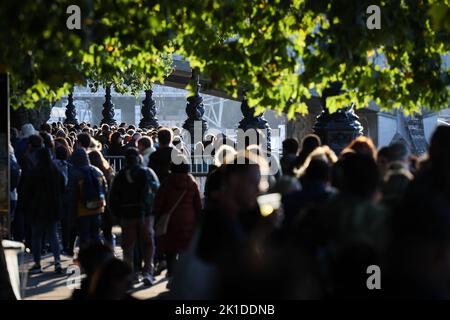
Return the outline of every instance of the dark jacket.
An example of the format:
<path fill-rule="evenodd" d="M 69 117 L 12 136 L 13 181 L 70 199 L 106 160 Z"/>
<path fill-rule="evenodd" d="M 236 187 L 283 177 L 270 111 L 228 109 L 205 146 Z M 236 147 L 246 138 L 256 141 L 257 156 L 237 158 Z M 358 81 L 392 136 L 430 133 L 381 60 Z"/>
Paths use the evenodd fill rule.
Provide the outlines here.
<path fill-rule="evenodd" d="M 171 156 L 173 147 L 167 147 L 165 148 L 160 148 L 158 149 L 150 155 L 149 160 L 148 166 L 156 173 L 161 184 L 163 183 L 165 179 L 170 175 Z"/>
<path fill-rule="evenodd" d="M 14 155 L 10 155 L 10 191 L 13 191 L 18 187 L 20 179 L 21 173 L 21 169 Z"/>
<path fill-rule="evenodd" d="M 29 217 L 32 224 L 56 222 L 62 218 L 63 212 L 63 195 L 65 191 L 65 183 L 63 175 L 59 171 L 56 166 L 52 166 L 51 173 L 44 171 L 38 166 L 30 170 L 24 184 L 24 188 L 21 195 L 24 200 L 24 205 L 25 211 Z"/>
<path fill-rule="evenodd" d="M 114 179 L 110 190 L 109 201 L 109 208 L 113 215 L 119 218 L 127 219 L 138 218 L 151 215 L 153 207 L 154 198 L 159 186 L 159 181 L 155 173 L 150 169 L 137 164 L 135 167 L 121 169 Z"/>
<path fill-rule="evenodd" d="M 295 221 L 301 210 L 308 206 L 322 204 L 326 202 L 332 194 L 332 190 L 327 187 L 325 183 L 308 183 L 310 184 L 305 184 L 303 189 L 283 196 L 282 201 L 284 212 L 285 217 L 283 223 L 283 229 L 286 231 L 290 229 Z"/>
<path fill-rule="evenodd" d="M 69 169 L 68 187 L 69 211 L 69 215 L 73 218 L 84 216 L 88 216 L 103 213 L 105 209 L 104 207 L 93 209 L 89 209 L 83 204 L 82 183 L 85 188 L 92 184 L 85 180 L 88 179 L 97 179 L 102 189 L 107 190 L 108 186 L 105 178 L 102 172 L 94 166 L 90 165 L 89 159 L 86 152 L 80 148 L 74 151 L 72 157 L 73 165 Z M 89 172 L 89 175 L 85 174 Z"/>
<path fill-rule="evenodd" d="M 294 154 L 287 154 L 280 159 L 280 163 L 283 175 L 287 175 L 294 176 L 294 169 L 295 169 L 298 162 L 298 157 Z"/>
<path fill-rule="evenodd" d="M 124 156 L 126 150 L 124 146 L 115 144 L 110 144 L 107 152 L 108 156 Z"/>
<path fill-rule="evenodd" d="M 183 173 L 172 173 L 162 184 L 156 196 L 155 203 L 155 210 L 156 224 L 158 220 L 163 214 L 170 212 L 176 202 L 181 198 L 178 204 L 173 211 L 170 218 L 166 235 L 158 237 L 157 248 L 158 252 L 165 253 L 174 253 L 186 250 L 190 243 L 191 239 L 201 207 L 200 193 L 197 185 L 192 175 Z"/>

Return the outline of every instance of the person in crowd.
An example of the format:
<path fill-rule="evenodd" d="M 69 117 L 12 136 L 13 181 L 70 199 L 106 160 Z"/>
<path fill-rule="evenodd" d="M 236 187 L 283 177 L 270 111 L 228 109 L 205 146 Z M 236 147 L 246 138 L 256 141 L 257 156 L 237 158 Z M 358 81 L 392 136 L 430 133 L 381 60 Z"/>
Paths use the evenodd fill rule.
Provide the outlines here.
<path fill-rule="evenodd" d="M 131 136 L 130 134 L 131 137 L 130 141 L 125 145 L 125 149 L 132 148 L 137 148 L 137 142 L 142 136 L 142 134 L 138 132 L 134 132 Z"/>
<path fill-rule="evenodd" d="M 55 144 L 55 149 L 59 147 L 60 146 L 62 146 L 66 148 L 68 152 L 70 158 L 73 151 L 72 147 L 71 146 L 68 141 L 70 141 L 71 140 L 67 138 L 63 138 L 59 137 L 60 138 L 55 138 L 54 142 Z"/>
<path fill-rule="evenodd" d="M 158 140 L 159 146 L 157 150 L 150 155 L 149 160 L 149 166 L 156 174 L 160 182 L 163 183 L 165 179 L 169 176 L 172 154 L 173 147 L 171 145 L 173 137 L 172 129 L 167 128 L 162 128 L 158 130 Z"/>
<path fill-rule="evenodd" d="M 283 155 L 281 159 L 280 160 L 281 167 L 283 175 L 288 175 L 293 176 L 295 175 L 294 170 L 297 164 L 298 156 L 298 154 L 297 156 L 299 146 L 298 141 L 294 138 L 289 138 L 285 140 L 284 140 L 282 144 L 283 150 Z"/>
<path fill-rule="evenodd" d="M 89 300 L 89 292 L 93 278 L 98 272 L 101 267 L 108 261 L 114 258 L 114 253 L 111 247 L 100 243 L 93 243 L 81 249 L 75 262 L 80 266 L 81 270 L 85 276 L 81 281 L 80 288 L 73 291 L 71 298 L 73 300 Z"/>
<path fill-rule="evenodd" d="M 89 153 L 89 157 L 90 163 L 102 172 L 106 180 L 107 187 L 106 194 L 106 200 L 108 204 L 109 189 L 112 185 L 115 173 L 113 169 L 110 165 L 108 161 L 103 157 L 102 153 L 96 150 L 94 150 Z M 112 214 L 110 212 L 109 207 L 110 206 L 106 205 L 105 210 L 102 216 L 102 228 L 104 240 L 110 245 L 113 246 L 113 237 L 112 230 L 114 223 Z"/>
<path fill-rule="evenodd" d="M 301 150 L 300 150 L 296 167 L 298 168 L 301 167 L 308 156 L 314 150 L 321 145 L 321 142 L 320 137 L 314 134 L 309 134 L 304 137 L 304 138 L 303 137 Z"/>
<path fill-rule="evenodd" d="M 37 160 L 36 157 L 37 151 L 44 147 L 44 142 L 41 136 L 39 135 L 30 135 L 27 140 L 28 144 L 28 148 L 24 154 L 19 162 L 20 166 L 25 170 L 29 168 L 33 168 L 36 164 Z"/>
<path fill-rule="evenodd" d="M 52 126 L 50 124 L 46 123 L 45 123 L 40 126 L 40 131 L 41 133 L 45 133 L 51 135 L 52 133 Z"/>
<path fill-rule="evenodd" d="M 153 143 L 152 139 L 146 136 L 140 138 L 137 142 L 137 147 L 139 151 L 143 158 L 143 166 L 148 167 L 150 155 L 154 152 L 155 152 L 155 148 L 153 147 Z"/>
<path fill-rule="evenodd" d="M 109 124 L 104 123 L 106 124 L 102 124 L 101 129 L 95 138 L 101 143 L 102 147 L 108 146 L 109 144 L 109 138 L 111 133 Z"/>
<path fill-rule="evenodd" d="M 61 138 L 65 139 L 67 136 L 64 130 L 60 129 L 59 128 L 55 135 L 55 138 Z"/>
<path fill-rule="evenodd" d="M 76 218 L 80 247 L 91 242 L 100 242 L 100 236 L 101 216 L 105 210 L 106 202 L 106 198 L 107 182 L 102 172 L 97 168 L 91 165 L 89 159 L 87 152 L 84 148 L 79 148 L 74 150 L 72 157 L 73 161 L 73 166 L 69 176 L 68 190 L 69 196 L 69 208 L 71 216 Z"/>
<path fill-rule="evenodd" d="M 135 300 L 128 292 L 132 286 L 132 276 L 133 272 L 130 265 L 116 258 L 111 258 L 100 267 L 91 281 L 88 293 L 88 300 Z"/>
<path fill-rule="evenodd" d="M 311 206 L 317 206 L 323 204 L 332 196 L 334 192 L 331 187 L 331 169 L 337 159 L 333 151 L 326 146 L 322 146 L 315 149 L 308 157 L 301 168 L 299 173 L 302 177 L 302 189 L 298 191 L 285 195 L 282 199 L 284 214 L 283 229 L 289 230 L 296 219 L 302 219 L 301 215 L 302 209 Z"/>
<path fill-rule="evenodd" d="M 28 123 L 21 126 L 21 134 L 19 138 L 19 139 L 14 147 L 16 157 L 20 165 L 22 165 L 22 159 L 25 153 L 28 151 L 29 147 L 29 137 L 32 135 L 36 135 L 36 132 L 37 133 L 32 124 Z"/>
<path fill-rule="evenodd" d="M 117 132 L 119 132 L 123 138 L 126 134 L 126 129 L 124 127 L 120 127 L 118 129 L 117 127 Z"/>
<path fill-rule="evenodd" d="M 406 189 L 409 184 L 414 178 L 409 168 L 409 150 L 403 143 L 394 143 L 389 146 L 389 160 L 386 171 L 383 177 L 382 193 L 384 201 L 392 205 L 400 201 L 403 196 Z"/>
<path fill-rule="evenodd" d="M 388 299 L 439 300 L 448 300 L 450 296 L 450 289 L 448 285 L 450 277 L 450 268 L 448 256 L 450 241 L 450 205 L 449 200 L 430 193 L 415 199 L 405 197 L 404 200 L 394 213 L 392 220 L 392 233 L 393 237 L 389 252 L 387 268 L 382 269 L 384 282 L 383 286 L 384 298 Z"/>
<path fill-rule="evenodd" d="M 150 168 L 142 166 L 142 157 L 136 148 L 129 148 L 125 154 L 125 167 L 119 172 L 114 180 L 111 188 L 109 200 L 111 212 L 119 219 L 122 229 L 122 245 L 125 261 L 131 264 L 133 263 L 134 247 L 137 241 L 141 246 L 144 263 L 142 271 L 143 280 L 145 285 L 153 285 L 154 282 L 152 266 L 154 251 L 154 218 L 153 205 L 155 196 L 159 186 L 159 181 L 155 173 Z"/>
<path fill-rule="evenodd" d="M 64 177 L 55 165 L 50 152 L 47 148 L 41 148 L 36 155 L 37 164 L 30 172 L 24 185 L 23 195 L 26 200 L 25 210 L 29 216 L 29 220 L 32 227 L 32 248 L 34 263 L 29 272 L 38 273 L 42 272 L 41 265 L 41 251 L 44 231 L 50 242 L 55 264 L 55 272 L 62 273 L 60 254 L 60 246 L 57 234 L 57 223 L 61 219 L 63 212 L 63 195 L 65 191 Z"/>
<path fill-rule="evenodd" d="M 81 148 L 82 148 L 87 151 L 88 151 L 91 146 L 92 142 L 91 137 L 88 133 L 84 132 L 79 134 L 76 136 L 76 141 L 74 149 Z"/>
<path fill-rule="evenodd" d="M 378 168 L 380 173 L 381 177 L 384 177 L 388 169 L 389 164 L 391 160 L 389 159 L 391 158 L 390 154 L 390 150 L 389 146 L 384 146 L 379 149 L 377 153 L 377 160 L 376 158 Z"/>
<path fill-rule="evenodd" d="M 214 198 L 207 202 L 202 214 L 203 218 L 203 224 L 198 245 L 198 253 L 200 258 L 204 261 L 210 263 L 219 263 L 227 259 L 227 255 L 233 252 L 236 247 L 245 236 L 246 232 L 259 220 L 260 214 L 256 213 L 257 205 L 257 197 L 259 193 L 261 174 L 259 163 L 253 160 L 256 157 L 248 151 L 241 152 L 235 156 L 233 160 L 222 165 L 216 170 L 220 170 L 220 194 L 216 194 Z"/>
<path fill-rule="evenodd" d="M 19 147 L 17 146 L 20 140 L 19 131 L 18 132 L 17 128 L 11 127 L 10 132 L 10 142 L 14 150 L 15 150 Z"/>
<path fill-rule="evenodd" d="M 362 268 L 367 268 L 366 263 L 374 264 L 383 267 L 383 258 L 386 253 L 390 239 L 390 212 L 388 208 L 379 203 L 380 197 L 381 178 L 375 161 L 371 155 L 352 152 L 339 160 L 343 178 L 339 186 L 339 193 L 329 201 L 313 215 L 309 215 L 310 219 L 303 222 L 303 228 L 299 229 L 309 233 L 304 241 L 312 245 L 317 252 L 321 251 L 330 269 L 328 276 L 331 281 L 327 285 L 333 288 L 329 296 L 335 298 L 340 297 L 344 298 L 369 297 L 369 293 L 365 284 L 367 279 L 366 274 Z"/>
<path fill-rule="evenodd" d="M 28 219 L 28 214 L 26 211 L 28 200 L 25 195 L 24 188 L 28 183 L 27 181 L 30 174 L 37 164 L 37 153 L 43 146 L 43 141 L 41 135 L 33 135 L 28 136 L 25 141 L 28 143 L 28 148 L 21 158 L 17 159 L 22 172 L 21 178 L 17 189 L 18 195 L 18 200 L 14 220 L 14 237 L 17 241 L 21 241 L 25 240 L 26 246 L 31 246 L 31 228 Z"/>
<path fill-rule="evenodd" d="M 21 169 L 19 165 L 15 156 L 13 147 L 11 143 L 8 144 L 9 152 L 9 159 L 10 165 L 9 165 L 10 187 L 10 191 L 9 189 L 10 195 L 10 221 L 12 221 L 12 225 L 11 229 L 13 230 L 12 234 L 14 239 L 15 237 L 14 233 L 15 227 L 14 225 L 15 221 L 15 213 L 17 205 L 18 199 L 18 194 L 17 189 L 19 185 L 21 174 Z M 20 241 L 23 239 L 17 239 Z"/>
<path fill-rule="evenodd" d="M 54 159 L 55 146 L 53 138 L 49 133 L 45 132 L 41 132 L 40 135 L 43 139 L 44 147 L 48 149 L 51 153 L 51 154 Z"/>
<path fill-rule="evenodd" d="M 267 164 L 263 157 L 259 157 L 252 152 L 243 150 L 216 170 L 221 171 L 216 181 L 221 185 L 219 189 L 214 190 L 214 199 L 210 199 L 205 204 L 195 243 L 195 254 L 199 260 L 195 265 L 202 268 L 207 276 L 202 279 L 193 274 L 185 276 L 184 281 L 198 288 L 194 295 L 207 296 L 218 298 L 242 297 L 249 296 L 258 297 L 281 296 L 280 291 L 289 281 L 290 277 L 283 271 L 287 265 L 280 260 L 275 264 L 275 255 L 268 253 L 267 244 L 274 229 L 275 212 L 269 212 L 263 207 L 259 208 L 257 200 L 261 190 L 261 181 L 267 169 Z M 173 287 L 175 298 L 179 292 L 184 293 L 184 297 L 193 297 L 186 291 L 180 290 L 180 282 L 184 279 L 178 275 L 176 270 Z M 247 284 L 243 287 L 237 293 L 233 288 L 243 281 Z M 189 277 L 195 277 L 200 285 L 189 283 Z M 277 273 L 273 268 L 276 264 L 278 268 Z M 283 276 L 277 276 L 280 271 Z"/>
<path fill-rule="evenodd" d="M 357 153 L 360 154 L 369 156 L 376 160 L 377 156 L 377 151 L 375 146 L 372 140 L 368 137 L 363 136 L 359 136 L 350 143 L 344 150 L 348 149 L 352 150 Z"/>
<path fill-rule="evenodd" d="M 193 233 L 201 208 L 201 203 L 199 190 L 194 178 L 189 173 L 188 159 L 180 154 L 171 164 L 171 173 L 162 184 L 156 195 L 154 212 L 155 212 L 156 225 L 155 230 L 157 237 L 157 250 L 158 254 L 166 256 L 168 275 L 171 278 L 175 262 L 178 258 L 178 254 L 186 250 L 189 246 Z"/>
<path fill-rule="evenodd" d="M 124 155 L 123 136 L 119 131 L 115 131 L 117 132 L 112 133 L 110 137 L 110 141 L 108 151 L 108 156 L 122 156 Z"/>
<path fill-rule="evenodd" d="M 67 148 L 63 145 L 59 145 L 55 150 L 55 155 L 54 164 L 63 175 L 64 179 L 65 185 L 67 188 L 69 173 L 69 167 L 72 165 L 68 163 L 69 156 L 69 152 Z"/>
<path fill-rule="evenodd" d="M 64 178 L 64 183 L 66 188 L 63 197 L 63 214 L 61 218 L 61 238 L 64 253 L 71 256 L 73 255 L 73 249 L 76 236 L 76 230 L 74 220 L 69 211 L 68 202 L 69 202 L 67 189 L 68 187 L 69 175 L 71 170 L 72 164 L 68 163 L 69 155 L 69 151 L 63 145 L 59 145 L 55 150 L 55 155 L 56 159 L 54 161 L 55 165 L 62 174 Z"/>

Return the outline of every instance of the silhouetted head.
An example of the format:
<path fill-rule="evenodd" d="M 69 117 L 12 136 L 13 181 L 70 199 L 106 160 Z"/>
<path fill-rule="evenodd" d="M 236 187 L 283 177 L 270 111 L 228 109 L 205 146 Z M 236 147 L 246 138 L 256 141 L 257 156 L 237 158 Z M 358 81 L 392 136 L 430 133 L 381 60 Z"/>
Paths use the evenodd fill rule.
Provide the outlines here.
<path fill-rule="evenodd" d="M 109 246 L 99 243 L 92 243 L 87 246 L 80 249 L 79 254 L 77 260 L 81 267 L 84 272 L 87 276 L 91 276 L 95 271 L 107 261 L 113 258 L 114 254 L 112 250 Z"/>
<path fill-rule="evenodd" d="M 404 162 L 408 161 L 408 158 L 410 154 L 408 147 L 404 144 L 399 142 L 395 142 L 389 146 L 389 159 L 391 162 L 394 161 L 399 161 Z"/>
<path fill-rule="evenodd" d="M 312 152 L 313 150 L 321 145 L 321 142 L 320 137 L 314 134 L 309 134 L 305 136 L 302 141 L 302 147 L 301 151 L 308 154 Z"/>
<path fill-rule="evenodd" d="M 369 198 L 374 196 L 380 184 L 380 178 L 377 166 L 374 159 L 370 156 L 356 153 L 350 153 L 343 159 L 339 160 L 341 171 L 342 169 L 342 179 L 340 187 L 342 192 L 363 198 Z"/>
<path fill-rule="evenodd" d="M 78 149 L 75 149 L 72 155 L 72 162 L 75 167 L 85 167 L 90 165 L 90 163 L 88 155 L 85 149 L 81 148 L 76 148 Z"/>
<path fill-rule="evenodd" d="M 373 158 L 374 159 L 376 159 L 376 150 L 375 146 L 373 142 L 370 138 L 363 136 L 359 136 L 350 143 L 345 149 L 351 149 L 357 153 L 363 155 L 369 156 Z"/>
<path fill-rule="evenodd" d="M 330 181 L 331 171 L 331 166 L 325 161 L 321 159 L 312 159 L 306 169 L 303 177 L 306 183 L 325 183 Z"/>
<path fill-rule="evenodd" d="M 69 157 L 69 153 L 68 149 L 64 146 L 62 145 L 58 145 L 60 146 L 56 147 L 55 152 L 56 159 L 61 160 L 67 161 Z"/>
<path fill-rule="evenodd" d="M 28 143 L 29 147 L 33 150 L 36 150 L 43 147 L 43 138 L 39 135 L 33 135 L 35 134 L 28 136 Z"/>
<path fill-rule="evenodd" d="M 123 137 L 121 132 L 117 131 L 113 133 L 112 133 L 110 137 L 110 141 L 111 145 L 117 145 L 121 146 L 122 145 Z"/>
<path fill-rule="evenodd" d="M 153 147 L 153 143 L 152 139 L 146 136 L 144 136 L 137 140 L 137 144 L 138 150 L 142 153 L 149 148 Z"/>
<path fill-rule="evenodd" d="M 299 146 L 297 139 L 293 138 L 287 138 L 289 139 L 285 139 L 282 144 L 283 149 L 283 153 L 284 155 L 289 154 L 297 154 Z"/>
<path fill-rule="evenodd" d="M 91 143 L 91 138 L 89 134 L 85 132 L 84 132 L 77 135 L 77 141 L 78 145 L 85 149 L 87 149 L 90 147 Z"/>
<path fill-rule="evenodd" d="M 142 157 L 137 148 L 128 148 L 125 153 L 125 166 L 128 167 L 132 167 L 138 165 L 140 165 L 142 162 Z"/>
<path fill-rule="evenodd" d="M 121 300 L 127 298 L 127 293 L 131 286 L 132 282 L 132 274 L 133 274 L 131 266 L 125 262 L 116 258 L 113 258 L 109 260 L 102 266 L 98 270 L 91 281 L 89 293 L 90 298 L 96 300 Z"/>
<path fill-rule="evenodd" d="M 435 164 L 439 166 L 450 163 L 450 126 L 438 126 L 435 131 L 431 139 L 429 150 L 430 159 L 434 165 Z"/>
<path fill-rule="evenodd" d="M 167 128 L 162 128 L 158 130 L 158 140 L 160 147 L 164 147 L 169 146 L 172 141 L 173 137 L 173 133 L 171 129 Z"/>

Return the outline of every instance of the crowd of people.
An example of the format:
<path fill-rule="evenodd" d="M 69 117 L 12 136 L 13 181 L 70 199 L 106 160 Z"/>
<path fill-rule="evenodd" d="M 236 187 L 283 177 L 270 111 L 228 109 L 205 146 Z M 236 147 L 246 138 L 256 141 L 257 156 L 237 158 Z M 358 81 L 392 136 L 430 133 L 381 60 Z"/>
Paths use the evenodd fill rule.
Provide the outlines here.
<path fill-rule="evenodd" d="M 68 125 L 55 123 L 42 125 L 38 132 L 29 124 L 10 132 L 12 239 L 24 242 L 33 254 L 34 265 L 29 272 L 42 272 L 41 253 L 50 248 L 54 258 L 55 272 L 62 273 L 60 254 L 74 255 L 75 248 L 80 248 L 76 258 L 86 276 L 80 289 L 74 292 L 73 299 L 132 299 L 128 291 L 133 282 L 141 281 L 148 286 L 154 285 L 156 275 L 167 269 L 169 293 L 165 296 L 172 299 L 247 298 L 323 299 L 368 298 L 450 298 L 450 127 L 439 126 L 433 134 L 428 152 L 420 157 L 413 156 L 404 142 L 394 142 L 377 150 L 370 138 L 359 136 L 337 155 L 314 134 L 307 135 L 301 142 L 291 138 L 285 140 L 280 161 L 274 156 L 264 157 L 264 147 L 244 145 L 240 151 L 227 137 L 210 135 L 192 148 L 184 141 L 180 128 L 143 129 L 124 124 L 117 126 Z M 196 148 L 203 150 L 212 143 L 216 157 L 209 169 L 204 190 L 200 189 L 190 170 L 189 159 Z M 375 265 L 381 270 L 382 290 L 369 290 L 367 267 Z M 114 256 L 115 234 L 111 231 L 115 225 L 121 226 L 120 245 L 123 250 L 123 261 Z M 280 204 L 262 205 L 259 196 L 272 193 L 281 195 Z M 114 168 L 105 157 L 123 157 L 122 168 Z M 267 169 L 274 164 L 278 171 L 275 175 Z"/>

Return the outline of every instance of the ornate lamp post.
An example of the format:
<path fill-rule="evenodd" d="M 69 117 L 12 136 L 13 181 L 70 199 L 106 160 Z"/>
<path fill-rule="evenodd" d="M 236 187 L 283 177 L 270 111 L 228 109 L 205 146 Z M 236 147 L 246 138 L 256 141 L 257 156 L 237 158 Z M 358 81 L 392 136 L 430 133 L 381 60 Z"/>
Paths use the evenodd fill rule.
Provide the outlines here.
<path fill-rule="evenodd" d="M 73 95 L 71 92 L 68 96 L 68 103 L 66 106 L 66 113 L 65 111 L 66 119 L 64 120 L 64 124 L 74 124 L 74 125 L 78 124 L 78 120 L 76 119 L 76 115 L 75 106 L 73 103 Z"/>
<path fill-rule="evenodd" d="M 152 97 L 153 91 L 151 90 L 145 90 L 145 94 L 146 96 L 142 103 L 141 114 L 142 112 L 142 119 L 140 120 L 139 127 L 144 128 L 158 128 L 159 124 L 156 114 L 157 113 L 155 100 Z"/>
<path fill-rule="evenodd" d="M 350 106 L 339 109 L 334 113 L 330 114 L 326 106 L 326 97 L 336 96 L 345 93 L 341 89 L 343 83 L 336 82 L 324 91 L 321 99 L 322 103 L 323 111 L 317 118 L 317 120 L 313 128 L 315 134 L 317 134 L 321 139 L 323 144 L 328 145 L 337 155 L 354 139 L 362 134 L 363 128 L 359 121 L 359 117 L 354 113 L 354 103 Z"/>
<path fill-rule="evenodd" d="M 259 115 L 255 115 L 255 108 L 250 108 L 247 100 L 244 95 L 241 105 L 241 111 L 244 117 L 239 123 L 238 128 L 243 130 L 244 132 L 251 129 L 258 129 L 262 130 L 265 135 L 267 151 L 269 156 L 271 149 L 271 129 L 267 121 L 264 117 L 264 113 Z M 261 140 L 257 142 L 261 145 Z"/>
<path fill-rule="evenodd" d="M 196 92 L 194 95 L 187 98 L 186 113 L 188 117 L 184 123 L 182 127 L 189 132 L 191 139 L 191 143 L 192 145 L 203 140 L 203 137 L 208 127 L 206 121 L 203 117 L 205 111 L 203 103 L 203 98 L 199 95 L 200 88 L 199 77 L 197 73 Z M 198 133 L 194 134 L 195 130 L 193 129 L 197 129 Z"/>
<path fill-rule="evenodd" d="M 106 89 L 105 98 L 105 103 L 103 104 L 103 108 L 102 112 L 103 118 L 100 123 L 101 125 L 105 123 L 109 125 L 116 125 L 116 121 L 114 118 L 115 114 L 114 109 L 114 105 L 111 100 L 111 86 L 109 85 L 104 89 Z"/>

